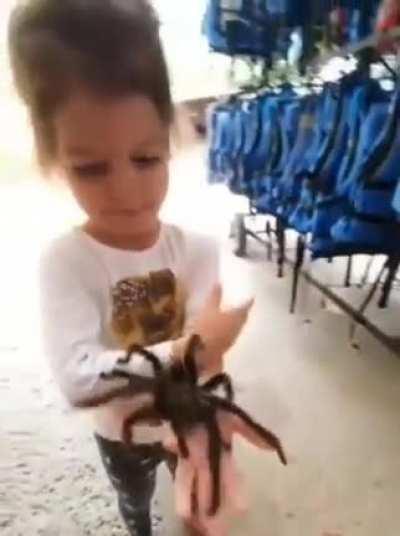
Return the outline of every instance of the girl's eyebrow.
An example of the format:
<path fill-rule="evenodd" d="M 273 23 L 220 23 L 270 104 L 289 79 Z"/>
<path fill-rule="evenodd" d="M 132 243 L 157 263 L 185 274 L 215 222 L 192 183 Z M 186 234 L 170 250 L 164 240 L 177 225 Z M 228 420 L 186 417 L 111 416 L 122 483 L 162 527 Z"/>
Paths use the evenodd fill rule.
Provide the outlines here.
<path fill-rule="evenodd" d="M 79 157 L 93 157 L 95 153 L 94 153 L 93 149 L 87 148 L 89 147 L 69 146 L 71 147 L 67 147 L 66 152 L 68 156 Z"/>
<path fill-rule="evenodd" d="M 146 149 L 150 147 L 158 147 L 163 146 L 169 144 L 169 137 L 167 136 L 156 136 L 158 137 L 154 137 L 146 139 L 137 144 L 136 149 L 140 150 L 142 149 Z"/>
<path fill-rule="evenodd" d="M 163 135 L 146 139 L 137 144 L 133 149 L 139 151 L 147 149 L 151 147 L 157 147 L 164 146 L 169 144 L 169 137 Z M 71 145 L 66 148 L 66 155 L 73 157 L 93 158 L 96 154 L 96 150 L 93 148 L 81 146 L 77 146 Z"/>

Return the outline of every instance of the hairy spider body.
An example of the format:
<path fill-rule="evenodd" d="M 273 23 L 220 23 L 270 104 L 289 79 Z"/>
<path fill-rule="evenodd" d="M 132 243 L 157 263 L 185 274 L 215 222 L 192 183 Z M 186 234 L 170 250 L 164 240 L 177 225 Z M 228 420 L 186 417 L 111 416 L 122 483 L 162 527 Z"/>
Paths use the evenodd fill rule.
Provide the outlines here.
<path fill-rule="evenodd" d="M 274 434 L 257 423 L 243 410 L 233 403 L 234 393 L 230 377 L 226 374 L 219 374 L 202 384 L 198 383 L 198 374 L 195 358 L 196 351 L 202 346 L 199 336 L 192 336 L 187 351 L 182 362 L 175 363 L 169 367 L 164 367 L 156 356 L 140 347 L 133 346 L 125 358 L 120 360 L 120 364 L 128 363 L 134 354 L 139 354 L 152 364 L 154 375 L 151 391 L 154 396 L 154 402 L 135 412 L 124 421 L 121 437 L 126 444 L 132 444 L 132 430 L 137 423 L 155 420 L 168 422 L 176 435 L 180 456 L 188 459 L 189 453 L 186 438 L 196 427 L 204 426 L 208 433 L 208 457 L 212 479 L 212 497 L 208 515 L 214 516 L 219 509 L 221 500 L 220 479 L 222 450 L 229 450 L 232 446 L 224 442 L 219 429 L 217 418 L 218 411 L 232 414 L 240 419 L 277 452 L 282 463 L 286 465 L 286 457 L 279 440 Z M 105 403 L 116 397 L 128 397 L 137 394 L 132 376 L 128 373 L 116 370 L 108 375 L 103 375 L 104 379 L 126 378 L 128 382 L 126 386 L 112 391 L 104 397 L 89 401 L 83 406 L 88 407 Z M 225 397 L 216 396 L 215 391 L 222 386 Z"/>

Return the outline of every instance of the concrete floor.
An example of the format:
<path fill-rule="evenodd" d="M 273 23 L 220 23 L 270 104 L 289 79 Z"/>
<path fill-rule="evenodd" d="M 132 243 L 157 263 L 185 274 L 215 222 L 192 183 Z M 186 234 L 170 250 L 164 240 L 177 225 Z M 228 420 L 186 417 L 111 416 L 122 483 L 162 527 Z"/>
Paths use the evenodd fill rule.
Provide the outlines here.
<path fill-rule="evenodd" d="M 202 148 L 187 149 L 173 163 L 171 196 L 165 210 L 166 219 L 215 234 L 222 239 L 225 252 L 223 268 L 225 289 L 230 302 L 253 293 L 258 298 L 246 330 L 229 359 L 229 369 L 235 381 L 239 401 L 257 418 L 280 435 L 290 456 L 290 465 L 284 469 L 272 454 L 261 453 L 245 444 L 237 444 L 238 462 L 246 478 L 250 499 L 249 514 L 234 522 L 231 536 L 400 536 L 400 420 L 400 361 L 362 330 L 358 333 L 362 351 L 355 351 L 348 343 L 348 320 L 342 315 L 322 309 L 320 296 L 304 284 L 296 316 L 288 315 L 289 279 L 277 280 L 274 266 L 266 264 L 264 251 L 251 246 L 248 259 L 239 261 L 232 258 L 226 239 L 230 215 L 244 203 L 216 188 L 211 191 L 205 186 Z M 9 80 L 7 76 L 0 81 L 0 107 L 6 128 L 0 130 L 1 175 L 0 198 L 0 327 L 0 535 L 5 536 L 121 536 L 125 533 L 118 519 L 113 495 L 103 473 L 86 423 L 75 414 L 65 410 L 47 373 L 46 364 L 34 348 L 38 328 L 35 279 L 38 254 L 43 244 L 71 224 L 79 221 L 80 216 L 68 199 L 42 186 L 39 179 L 31 180 L 34 173 L 28 160 L 31 143 L 23 109 L 10 98 Z M 179 534 L 171 502 L 170 481 L 162 469 L 159 484 L 161 511 L 166 516 L 167 536 Z M 378 322 L 388 321 L 394 334 L 400 332 L 398 308 L 382 314 L 374 311 Z M 0 24 L 0 63 L 4 64 L 3 28 Z M 5 15 L 12 2 L 3 0 Z M 188 132 L 184 130 L 181 137 L 187 142 Z"/>
<path fill-rule="evenodd" d="M 243 283 L 251 287 L 257 298 L 256 306 L 245 333 L 229 359 L 229 369 L 237 384 L 239 401 L 265 424 L 281 436 L 291 459 L 288 468 L 282 468 L 273 455 L 261 453 L 244 444 L 238 446 L 239 463 L 246 476 L 251 499 L 250 513 L 235 525 L 231 535 L 272 536 L 374 536 L 378 534 L 396 536 L 400 535 L 400 518 L 397 509 L 400 493 L 400 429 L 398 415 L 400 400 L 400 360 L 382 349 L 378 343 L 364 332 L 358 333 L 362 351 L 355 351 L 348 343 L 348 320 L 344 316 L 320 310 L 320 296 L 303 284 L 300 311 L 296 316 L 287 315 L 288 280 L 278 280 L 271 266 L 266 265 L 259 250 L 255 250 L 248 261 L 234 262 L 227 257 L 223 267 L 230 292 Z"/>
<path fill-rule="evenodd" d="M 247 260 L 232 259 L 230 247 L 224 237 L 223 277 L 227 300 L 233 302 L 254 293 L 257 301 L 245 332 L 230 356 L 228 368 L 235 381 L 239 401 L 258 419 L 281 436 L 290 458 L 289 467 L 283 468 L 274 455 L 259 452 L 245 444 L 237 444 L 238 463 L 245 475 L 250 497 L 250 513 L 235 522 L 231 535 L 271 536 L 398 536 L 400 532 L 400 515 L 397 510 L 400 496 L 400 361 L 364 332 L 359 332 L 361 351 L 352 350 L 348 342 L 348 320 L 344 316 L 321 309 L 321 297 L 306 285 L 302 285 L 298 314 L 288 315 L 289 279 L 277 280 L 274 266 L 265 263 L 265 253 L 257 246 L 251 246 Z M 2 189 L 0 234 L 5 254 L 2 263 L 0 348 L 2 363 L 0 374 L 0 470 L 0 532 L 6 536 L 32 535 L 67 536 L 124 534 L 118 520 L 112 495 L 98 462 L 88 430 L 76 415 L 64 411 L 47 376 L 45 362 L 32 350 L 31 343 L 37 330 L 34 277 L 38 248 L 79 216 L 65 199 L 56 202 L 34 182 Z M 165 210 L 167 218 L 226 237 L 230 212 L 238 202 L 216 190 L 211 191 L 204 185 L 204 164 L 199 151 L 185 153 L 175 164 L 171 198 Z M 166 517 L 168 536 L 179 534 L 171 503 L 170 482 L 162 470 L 159 485 L 161 508 Z"/>

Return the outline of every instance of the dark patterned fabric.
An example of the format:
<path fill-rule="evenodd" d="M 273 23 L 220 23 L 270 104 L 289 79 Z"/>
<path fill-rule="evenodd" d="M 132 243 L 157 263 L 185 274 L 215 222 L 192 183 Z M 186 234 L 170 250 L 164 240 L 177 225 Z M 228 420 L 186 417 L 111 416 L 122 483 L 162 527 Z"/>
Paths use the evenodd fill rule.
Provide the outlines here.
<path fill-rule="evenodd" d="M 162 448 L 161 444 L 136 446 L 128 447 L 122 443 L 108 440 L 98 435 L 95 435 L 96 440 L 104 467 L 112 485 L 117 492 L 119 509 L 130 536 L 153 536 L 152 526 L 151 503 L 156 484 L 156 473 L 158 465 L 162 462 L 166 463 L 171 473 L 174 474 L 176 466 L 176 459 Z"/>

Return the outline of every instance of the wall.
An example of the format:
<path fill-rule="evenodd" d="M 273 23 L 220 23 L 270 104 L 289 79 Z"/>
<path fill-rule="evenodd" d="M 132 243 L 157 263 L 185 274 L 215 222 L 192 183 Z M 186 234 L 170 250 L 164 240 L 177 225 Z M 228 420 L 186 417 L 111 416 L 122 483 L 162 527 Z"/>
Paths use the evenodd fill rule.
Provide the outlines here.
<path fill-rule="evenodd" d="M 154 4 L 160 15 L 163 24 L 162 35 L 170 69 L 175 100 L 179 101 L 211 96 L 229 91 L 230 87 L 227 76 L 230 60 L 220 55 L 210 54 L 207 43 L 201 33 L 202 20 L 206 7 L 206 0 L 154 0 Z"/>

